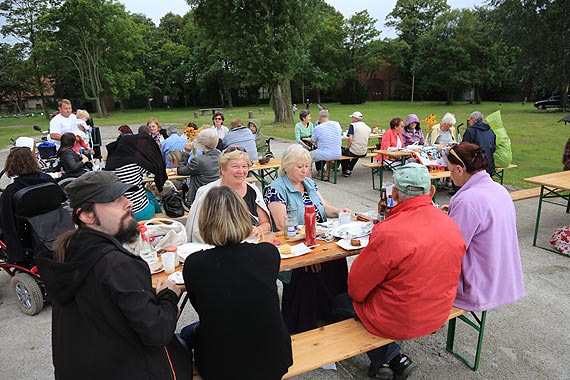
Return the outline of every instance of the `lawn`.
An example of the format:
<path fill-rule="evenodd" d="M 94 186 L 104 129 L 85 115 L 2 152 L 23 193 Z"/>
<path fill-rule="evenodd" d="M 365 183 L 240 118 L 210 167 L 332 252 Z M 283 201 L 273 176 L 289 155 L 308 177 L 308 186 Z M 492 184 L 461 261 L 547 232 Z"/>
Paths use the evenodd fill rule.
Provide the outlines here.
<path fill-rule="evenodd" d="M 570 134 L 570 127 L 558 122 L 565 114 L 557 111 L 538 111 L 530 104 L 492 102 L 476 105 L 460 102 L 448 107 L 443 102 L 408 102 L 384 101 L 382 102 L 369 102 L 359 105 L 323 104 L 331 109 L 331 118 L 340 122 L 345 130 L 350 122 L 349 114 L 357 110 L 363 113 L 365 122 L 371 126 L 376 125 L 381 128 L 389 129 L 389 120 L 395 117 L 403 118 L 410 113 L 416 113 L 422 121 L 432 113 L 436 114 L 438 122 L 446 112 L 454 113 L 459 123 L 466 123 L 460 128 L 463 133 L 467 124 L 467 118 L 472 111 L 479 110 L 485 115 L 501 109 L 503 121 L 512 142 L 513 162 L 518 168 L 509 170 L 505 176 L 505 184 L 524 188 L 533 186 L 522 181 L 522 178 L 562 170 L 561 158 L 563 149 Z M 186 109 L 156 110 L 151 112 L 144 110 L 132 110 L 125 112 L 112 112 L 109 117 L 102 119 L 95 118 L 95 124 L 99 126 L 118 126 L 122 124 L 136 125 L 145 123 L 150 117 L 157 117 L 163 126 L 172 125 L 185 126 L 189 121 L 193 121 L 199 126 L 211 123 L 211 116 L 204 116 L 194 119 L 193 115 L 198 109 Z M 240 118 L 246 122 L 250 111 L 260 122 L 265 135 L 293 139 L 293 125 L 274 125 L 273 120 L 273 111 L 265 104 L 265 111 L 262 115 L 258 106 L 224 108 L 226 126 L 232 118 Z M 40 125 L 44 129 L 48 129 L 48 122 L 40 117 L 15 119 L 0 118 L 0 147 L 7 147 L 10 143 L 9 139 L 24 135 L 32 136 L 38 133 L 32 130 L 33 124 Z M 312 110 L 313 121 L 317 118 L 317 108 L 313 105 Z M 297 112 L 295 122 L 299 121 Z"/>

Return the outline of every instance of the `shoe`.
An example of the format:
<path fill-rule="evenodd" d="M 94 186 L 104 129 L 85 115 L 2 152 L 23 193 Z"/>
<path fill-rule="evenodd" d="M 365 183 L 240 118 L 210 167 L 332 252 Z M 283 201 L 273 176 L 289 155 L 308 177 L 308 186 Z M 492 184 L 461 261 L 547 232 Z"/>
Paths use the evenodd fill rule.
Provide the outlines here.
<path fill-rule="evenodd" d="M 368 377 L 373 378 L 387 380 L 393 380 L 394 378 L 394 371 L 389 367 L 391 366 L 387 363 L 382 364 L 378 369 L 374 368 L 371 363 L 368 372 Z"/>
<path fill-rule="evenodd" d="M 343 177 L 349 177 L 351 173 L 348 171 L 343 171 L 342 174 Z"/>
<path fill-rule="evenodd" d="M 390 361 L 390 367 L 394 373 L 394 379 L 399 380 L 407 380 L 410 375 L 418 368 L 412 361 L 410 357 L 404 354 L 400 354 Z"/>

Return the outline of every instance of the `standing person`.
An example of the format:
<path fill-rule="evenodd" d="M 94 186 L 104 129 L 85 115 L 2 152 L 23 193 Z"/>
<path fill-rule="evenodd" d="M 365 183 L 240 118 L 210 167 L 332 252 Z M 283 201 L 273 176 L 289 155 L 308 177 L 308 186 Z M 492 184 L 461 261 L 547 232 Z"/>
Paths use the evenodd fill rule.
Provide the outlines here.
<path fill-rule="evenodd" d="M 426 139 L 426 143 L 429 145 L 446 145 L 457 141 L 457 132 L 454 126 L 456 122 L 456 119 L 454 115 L 450 113 L 446 113 L 441 120 L 440 124 L 435 124 L 432 128 L 431 132 L 428 132 Z"/>
<path fill-rule="evenodd" d="M 295 138 L 296 142 L 302 146 L 309 151 L 313 150 L 317 147 L 311 139 L 314 127 L 313 123 L 311 122 L 311 118 L 310 111 L 305 109 L 300 112 L 299 116 L 300 122 L 296 123 L 294 130 Z"/>
<path fill-rule="evenodd" d="M 172 150 L 177 150 L 182 152 L 187 141 L 186 137 L 180 136 L 176 127 L 174 126 L 168 126 L 167 131 L 168 138 L 160 145 L 161 152 L 167 168 L 177 167 L 179 165 L 173 166 L 171 162 L 168 158 L 168 153 Z"/>
<path fill-rule="evenodd" d="M 563 171 L 570 170 L 570 138 L 569 138 L 564 148 L 563 153 L 562 160 L 563 166 Z"/>
<path fill-rule="evenodd" d="M 483 114 L 478 111 L 474 111 L 470 116 L 468 121 L 469 125 L 463 136 L 462 141 L 472 143 L 481 146 L 488 160 L 488 164 L 486 171 L 490 174 L 495 170 L 494 157 L 493 155 L 496 149 L 496 138 L 495 134 L 489 125 L 483 122 Z"/>
<path fill-rule="evenodd" d="M 212 127 L 217 133 L 220 143 L 224 139 L 229 130 L 223 123 L 225 119 L 223 113 L 219 111 L 217 113 L 216 111 L 212 117 L 213 124 Z"/>
<path fill-rule="evenodd" d="M 311 105 L 311 103 L 309 99 L 310 98 L 306 98 L 305 105 L 306 109 L 309 110 Z"/>
<path fill-rule="evenodd" d="M 255 136 L 250 129 L 243 125 L 241 119 L 236 118 L 231 120 L 230 127 L 231 125 L 231 130 L 228 132 L 223 140 L 223 148 L 225 149 L 231 146 L 237 146 L 245 148 L 249 156 L 250 161 L 254 161 L 258 159 L 258 154 L 256 145 Z"/>
<path fill-rule="evenodd" d="M 153 289 L 148 265 L 139 257 L 134 255 L 123 247 L 123 243 L 134 242 L 138 236 L 138 228 L 133 216 L 131 202 L 123 195 L 132 186 L 121 182 L 113 172 L 96 171 L 79 178 L 67 186 L 73 221 L 79 228 L 62 235 L 55 244 L 53 259 L 37 258 L 39 271 L 52 301 L 53 308 L 52 325 L 52 349 L 56 380 L 81 379 L 192 379 L 191 358 L 174 336 L 179 311 L 177 304 L 181 290 L 171 281 L 159 280 Z"/>
<path fill-rule="evenodd" d="M 49 136 L 49 141 L 54 143 L 56 147 L 56 150 L 59 150 L 61 143 L 60 145 L 61 134 L 68 132 L 72 132 L 72 131 L 76 117 L 72 112 L 72 107 L 71 102 L 67 99 L 63 99 L 58 102 L 58 107 L 59 113 L 51 119 L 50 123 Z"/>
<path fill-rule="evenodd" d="M 334 322 L 333 303 L 334 297 L 347 291 L 347 261 L 343 258 L 308 267 L 291 270 L 289 279 L 283 278 L 282 313 L 290 333 L 294 334 L 316 328 L 321 322 L 328 323 Z M 317 184 L 308 176 L 311 170 L 311 158 L 308 151 L 293 143 L 284 153 L 278 177 L 265 189 L 264 199 L 268 206 L 276 229 L 281 230 L 286 230 L 284 218 L 288 213 L 296 216 L 298 224 L 304 224 L 304 206 L 314 205 L 317 223 L 326 222 L 328 217 L 337 218 L 340 212 L 352 212 L 346 208 L 337 208 L 327 202 L 319 191 Z"/>
<path fill-rule="evenodd" d="M 293 103 L 292 110 L 293 115 L 295 115 L 297 110 L 297 106 L 298 105 L 294 104 Z"/>
<path fill-rule="evenodd" d="M 340 125 L 338 122 L 329 120 L 329 111 L 325 109 L 318 112 L 319 118 L 319 125 L 314 128 L 311 140 L 317 144 L 317 149 L 310 152 L 313 162 L 316 162 L 317 170 L 320 170 L 322 164 L 317 161 L 324 161 L 335 160 L 341 157 L 342 153 L 342 130 Z"/>
<path fill-rule="evenodd" d="M 393 176 L 392 196 L 397 204 L 389 213 L 388 218 L 374 227 L 368 244 L 353 262 L 348 278 L 348 294 L 339 295 L 335 301 L 337 313 L 342 318 L 357 317 L 372 334 L 396 340 L 417 338 L 437 331 L 447 320 L 454 300 L 461 268 L 461 261 L 465 251 L 465 244 L 457 224 L 448 216 L 433 206 L 432 197 L 435 189 L 431 184 L 430 174 L 425 166 L 415 163 L 410 163 L 396 169 Z M 399 345 L 394 342 L 366 353 L 371 362 L 367 376 L 384 379 L 407 379 L 417 367 L 407 355 L 401 354 Z M 413 234 L 402 234 L 412 223 L 415 229 Z M 445 234 L 445 239 L 440 238 L 443 230 Z"/>
<path fill-rule="evenodd" d="M 291 341 L 280 312 L 276 281 L 280 266 L 280 254 L 273 244 L 263 242 L 258 244 L 242 243 L 252 232 L 249 213 L 244 201 L 234 190 L 224 185 L 211 189 L 206 196 L 201 209 L 198 223 L 205 243 L 215 247 L 189 255 L 186 259 L 183 272 L 184 280 L 191 302 L 199 317 L 199 322 L 182 329 L 181 336 L 194 349 L 197 369 L 205 379 L 280 380 L 292 363 Z M 223 365 L 219 362 L 223 357 Z"/>
<path fill-rule="evenodd" d="M 467 246 L 467 251 L 463 259 L 462 268 L 454 306 L 471 311 L 484 311 L 512 303 L 522 298 L 525 294 L 516 223 L 516 212 L 511 197 L 503 186 L 493 181 L 485 169 L 489 166 L 483 148 L 471 143 L 463 142 L 450 149 L 448 156 L 448 164 L 453 182 L 461 187 L 451 199 L 449 207 L 449 216 L 457 222 Z"/>
<path fill-rule="evenodd" d="M 409 114 L 406 118 L 404 125 L 404 130 L 403 128 L 402 134 L 404 138 L 404 146 L 415 144 L 423 145 L 425 141 L 424 140 L 424 136 L 422 130 L 420 126 L 420 121 L 417 115 L 413 114 Z"/>
<path fill-rule="evenodd" d="M 350 115 L 352 121 L 347 132 L 347 146 L 342 148 L 342 155 L 357 158 L 350 160 L 344 160 L 341 162 L 342 170 L 342 175 L 345 177 L 349 177 L 352 173 L 354 167 L 358 161 L 358 158 L 367 156 L 368 142 L 371 131 L 371 128 L 366 123 L 362 122 L 363 116 L 361 112 L 357 111 Z"/>
<path fill-rule="evenodd" d="M 146 125 L 148 126 L 150 135 L 156 143 L 160 146 L 161 144 L 164 140 L 164 138 L 161 132 L 162 128 L 160 124 L 156 118 L 151 118 L 147 121 Z"/>

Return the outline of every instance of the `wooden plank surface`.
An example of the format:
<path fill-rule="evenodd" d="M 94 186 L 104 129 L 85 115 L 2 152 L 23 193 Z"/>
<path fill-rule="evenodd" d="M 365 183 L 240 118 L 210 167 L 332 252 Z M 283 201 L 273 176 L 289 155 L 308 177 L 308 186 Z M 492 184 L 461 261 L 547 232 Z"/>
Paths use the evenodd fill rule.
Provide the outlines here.
<path fill-rule="evenodd" d="M 527 178 L 523 181 L 553 188 L 557 188 L 561 190 L 570 190 L 570 171 L 563 171 Z"/>
<path fill-rule="evenodd" d="M 509 193 L 513 201 L 517 201 L 521 200 L 528 199 L 540 196 L 541 187 L 536 187 L 535 188 L 525 189 L 516 191 Z"/>

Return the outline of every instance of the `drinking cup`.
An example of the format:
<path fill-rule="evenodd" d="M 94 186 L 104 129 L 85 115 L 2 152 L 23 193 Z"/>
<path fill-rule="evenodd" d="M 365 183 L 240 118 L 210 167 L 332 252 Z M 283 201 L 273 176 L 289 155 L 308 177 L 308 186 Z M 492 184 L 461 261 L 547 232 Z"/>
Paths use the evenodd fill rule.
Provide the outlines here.
<path fill-rule="evenodd" d="M 262 241 L 264 242 L 268 242 L 272 244 L 274 243 L 275 236 L 273 231 L 266 231 L 262 233 Z"/>
<path fill-rule="evenodd" d="M 162 255 L 162 260 L 165 272 L 167 273 L 171 273 L 175 271 L 175 256 L 176 256 L 174 252 L 164 252 Z"/>
<path fill-rule="evenodd" d="M 345 224 L 350 223 L 351 219 L 351 213 L 349 212 L 340 212 L 339 215 L 339 224 L 341 225 Z"/>

